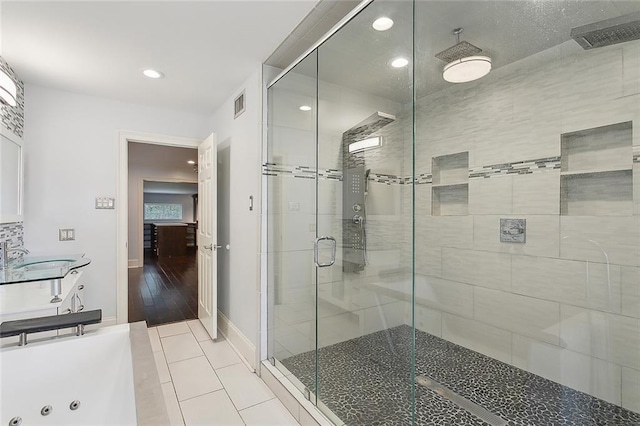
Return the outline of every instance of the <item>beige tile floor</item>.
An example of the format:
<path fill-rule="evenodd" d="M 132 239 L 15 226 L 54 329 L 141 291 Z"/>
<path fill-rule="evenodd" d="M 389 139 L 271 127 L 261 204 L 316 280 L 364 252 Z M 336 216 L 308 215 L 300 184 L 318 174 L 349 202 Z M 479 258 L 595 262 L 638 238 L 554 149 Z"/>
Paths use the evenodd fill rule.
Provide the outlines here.
<path fill-rule="evenodd" d="M 229 344 L 222 336 L 213 342 L 198 320 L 192 320 L 153 327 L 148 329 L 163 392 L 172 426 L 179 425 L 193 426 L 208 425 L 283 425 L 300 425 L 257 375 L 249 370 Z"/>

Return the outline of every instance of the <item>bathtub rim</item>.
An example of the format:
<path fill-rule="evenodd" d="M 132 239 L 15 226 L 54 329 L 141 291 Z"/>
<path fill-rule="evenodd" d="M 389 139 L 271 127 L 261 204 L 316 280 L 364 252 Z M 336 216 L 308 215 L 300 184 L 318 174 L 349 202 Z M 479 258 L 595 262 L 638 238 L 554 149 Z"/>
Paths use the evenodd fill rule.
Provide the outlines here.
<path fill-rule="evenodd" d="M 0 352 L 10 352 L 24 350 L 32 347 L 57 343 L 78 339 L 96 337 L 102 334 L 119 333 L 128 332 L 129 337 L 133 377 L 133 386 L 135 402 L 136 420 L 137 425 L 159 426 L 170 425 L 168 413 L 153 353 L 146 322 L 142 321 L 136 323 L 122 324 L 96 328 L 87 332 L 84 336 L 76 336 L 70 333 L 59 336 L 38 339 L 30 342 L 27 347 L 19 347 L 16 342 L 0 347 Z"/>

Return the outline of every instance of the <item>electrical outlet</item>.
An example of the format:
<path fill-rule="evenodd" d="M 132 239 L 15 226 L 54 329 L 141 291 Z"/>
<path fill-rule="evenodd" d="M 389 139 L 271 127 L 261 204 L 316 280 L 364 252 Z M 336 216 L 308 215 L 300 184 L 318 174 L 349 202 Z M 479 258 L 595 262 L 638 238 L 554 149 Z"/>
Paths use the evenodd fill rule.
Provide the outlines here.
<path fill-rule="evenodd" d="M 106 197 L 96 197 L 95 202 L 95 209 L 114 209 L 115 207 L 115 200 L 114 198 Z"/>
<path fill-rule="evenodd" d="M 59 241 L 71 241 L 75 240 L 75 230 L 72 228 L 68 228 L 66 229 L 59 229 Z"/>

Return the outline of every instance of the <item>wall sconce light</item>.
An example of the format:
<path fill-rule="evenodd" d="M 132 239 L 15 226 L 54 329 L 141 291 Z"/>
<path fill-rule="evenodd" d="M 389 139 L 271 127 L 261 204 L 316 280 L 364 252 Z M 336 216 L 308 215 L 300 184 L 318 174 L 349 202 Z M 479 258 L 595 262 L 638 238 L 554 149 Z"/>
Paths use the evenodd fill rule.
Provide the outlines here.
<path fill-rule="evenodd" d="M 16 107 L 17 88 L 15 83 L 12 78 L 8 75 L 2 70 L 0 70 L 0 101 L 3 105 L 7 105 L 12 107 Z"/>
<path fill-rule="evenodd" d="M 381 139 L 379 136 L 370 138 L 351 143 L 349 144 L 348 149 L 349 153 L 357 152 L 376 147 L 379 147 L 381 144 Z"/>

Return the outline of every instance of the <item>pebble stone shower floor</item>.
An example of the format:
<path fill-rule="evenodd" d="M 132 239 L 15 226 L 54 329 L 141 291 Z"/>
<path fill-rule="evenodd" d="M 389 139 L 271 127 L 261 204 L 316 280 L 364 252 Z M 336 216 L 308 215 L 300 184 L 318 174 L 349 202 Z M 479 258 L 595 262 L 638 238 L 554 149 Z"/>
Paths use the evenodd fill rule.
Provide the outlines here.
<path fill-rule="evenodd" d="M 426 376 L 503 419 L 508 426 L 553 425 L 587 425 L 640 426 L 640 415 L 584 393 L 580 392 L 426 333 L 416 330 L 416 375 Z M 397 327 L 367 335 L 323 348 L 318 351 L 318 397 L 347 425 L 411 425 L 411 374 L 410 363 L 412 328 L 403 324 Z M 416 425 L 490 425 L 455 403 L 426 387 L 416 385 Z M 310 351 L 284 359 L 281 363 L 310 389 L 314 389 L 315 351 Z"/>

